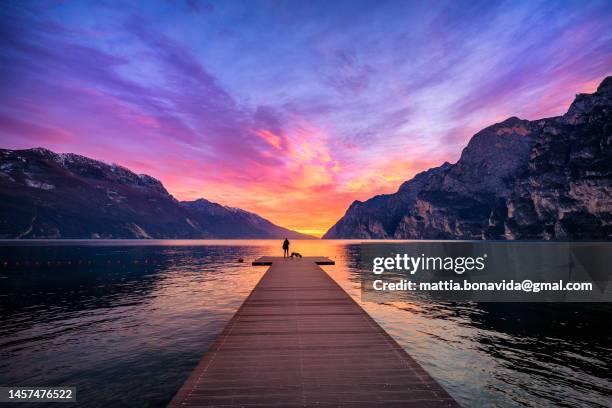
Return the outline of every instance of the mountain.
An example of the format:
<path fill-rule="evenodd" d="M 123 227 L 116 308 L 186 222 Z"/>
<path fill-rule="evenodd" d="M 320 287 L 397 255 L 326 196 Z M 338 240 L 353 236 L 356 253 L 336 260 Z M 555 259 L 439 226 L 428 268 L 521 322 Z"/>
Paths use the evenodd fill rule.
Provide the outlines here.
<path fill-rule="evenodd" d="M 484 129 L 473 136 L 455 164 L 445 163 L 441 166 L 418 174 L 412 179 L 402 184 L 396 193 L 374 197 L 364 202 L 354 201 L 341 219 L 325 234 L 324 238 L 389 239 L 528 239 L 561 240 L 612 239 L 612 77 L 606 77 L 594 94 L 578 94 L 565 115 L 533 121 L 523 120 L 513 117 Z"/>
<path fill-rule="evenodd" d="M 191 219 L 205 230 L 210 231 L 215 231 L 216 238 L 275 238 L 312 239 L 313 237 L 298 233 L 276 225 L 256 214 L 238 208 L 228 207 L 202 199 L 192 201 L 187 201 L 181 202 L 181 205 L 189 211 L 191 215 Z"/>
<path fill-rule="evenodd" d="M 0 149 L 0 238 L 276 238 L 312 238 L 278 226 L 253 213 L 210 202 L 203 199 L 190 202 L 178 202 L 165 188 L 161 182 L 147 175 L 140 175 L 115 164 L 111 165 L 76 154 L 58 154 L 42 148 L 24 150 L 10 150 Z"/>

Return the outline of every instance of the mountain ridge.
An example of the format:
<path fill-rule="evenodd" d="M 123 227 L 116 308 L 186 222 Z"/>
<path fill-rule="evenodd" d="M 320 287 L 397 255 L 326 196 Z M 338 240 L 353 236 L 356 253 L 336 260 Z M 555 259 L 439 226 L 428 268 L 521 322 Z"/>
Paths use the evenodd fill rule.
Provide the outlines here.
<path fill-rule="evenodd" d="M 311 239 L 312 237 L 278 226 L 252 212 L 222 205 L 203 199 L 191 201 L 180 201 L 170 194 L 159 180 L 145 174 L 138 174 L 123 166 L 108 163 L 73 153 L 56 153 L 43 147 L 18 150 L 0 149 L 0 239 L 41 238 L 156 238 L 164 239 L 181 238 L 274 238 Z"/>
<path fill-rule="evenodd" d="M 373 197 L 369 200 L 353 202 L 342 217 L 327 232 L 322 238 L 396 239 L 612 239 L 612 77 L 605 77 L 594 94 L 578 94 L 564 115 L 531 121 L 512 117 L 482 129 L 471 138 L 457 162 L 428 170 L 403 183 L 396 193 Z"/>

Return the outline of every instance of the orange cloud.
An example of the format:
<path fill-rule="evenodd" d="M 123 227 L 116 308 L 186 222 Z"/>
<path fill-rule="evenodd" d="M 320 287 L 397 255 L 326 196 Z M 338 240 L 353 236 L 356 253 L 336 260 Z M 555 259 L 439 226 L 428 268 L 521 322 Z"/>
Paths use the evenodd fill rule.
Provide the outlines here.
<path fill-rule="evenodd" d="M 259 136 L 266 142 L 270 145 L 279 150 L 283 149 L 282 148 L 282 138 L 279 136 L 270 131 L 262 129 L 255 132 L 258 136 Z"/>
<path fill-rule="evenodd" d="M 347 168 L 345 173 L 341 163 L 332 156 L 327 144 L 326 132 L 313 126 L 302 123 L 296 133 L 287 133 L 288 147 L 283 157 L 284 165 L 280 168 L 261 168 L 264 173 L 258 178 L 248 178 L 239 182 L 234 176 L 225 175 L 219 178 L 192 178 L 193 185 L 184 185 L 185 177 L 172 179 L 169 183 L 170 190 L 175 192 L 180 199 L 192 199 L 201 197 L 254 212 L 277 224 L 297 231 L 316 236 L 321 236 L 343 215 L 350 203 L 356 200 L 364 200 L 378 194 L 395 192 L 403 181 L 410 179 L 417 172 L 439 164 L 435 157 L 430 160 L 409 161 L 400 157 L 392 157 L 369 166 L 361 166 L 356 169 Z M 174 182 L 182 184 L 175 187 Z"/>

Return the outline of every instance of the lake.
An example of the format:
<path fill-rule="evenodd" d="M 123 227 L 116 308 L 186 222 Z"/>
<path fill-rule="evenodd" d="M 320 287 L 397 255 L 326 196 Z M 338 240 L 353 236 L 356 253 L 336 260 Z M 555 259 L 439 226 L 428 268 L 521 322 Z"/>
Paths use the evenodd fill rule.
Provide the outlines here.
<path fill-rule="evenodd" d="M 129 406 L 134 407 L 161 407 L 166 405 L 267 268 L 250 266 L 251 260 L 263 255 L 282 255 L 281 241 L 255 240 L 200 241 L 178 240 L 140 241 L 0 241 L 0 386 L 76 386 L 79 407 Z M 498 303 L 449 303 L 417 297 L 389 303 L 362 302 L 362 306 L 463 406 L 566 406 L 609 407 L 612 393 L 612 304 Z M 291 249 L 306 255 L 321 255 L 335 259 L 336 265 L 322 268 L 360 303 L 359 241 L 293 241 Z"/>

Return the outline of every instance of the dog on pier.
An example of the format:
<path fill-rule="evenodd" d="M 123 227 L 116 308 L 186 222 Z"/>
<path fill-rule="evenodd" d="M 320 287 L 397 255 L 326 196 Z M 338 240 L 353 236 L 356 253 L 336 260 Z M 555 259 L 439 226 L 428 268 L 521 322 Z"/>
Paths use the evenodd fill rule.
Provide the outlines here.
<path fill-rule="evenodd" d="M 292 252 L 290 256 L 291 259 L 296 258 L 302 258 L 302 255 L 301 254 L 296 252 Z"/>

